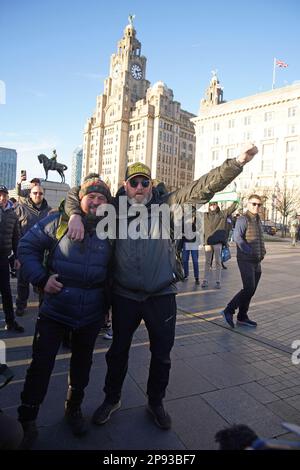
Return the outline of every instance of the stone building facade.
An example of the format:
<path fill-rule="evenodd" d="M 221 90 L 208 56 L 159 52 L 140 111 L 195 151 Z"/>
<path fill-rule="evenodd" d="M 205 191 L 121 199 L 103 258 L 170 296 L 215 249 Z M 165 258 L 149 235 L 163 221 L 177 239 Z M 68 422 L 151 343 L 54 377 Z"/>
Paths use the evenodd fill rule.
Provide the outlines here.
<path fill-rule="evenodd" d="M 163 181 L 170 190 L 183 186 L 193 180 L 195 152 L 195 137 L 194 126 L 190 119 L 196 116 L 181 109 L 180 103 L 174 100 L 173 91 L 162 82 L 158 82 L 152 86 L 146 78 L 146 57 L 141 54 L 141 45 L 136 36 L 136 31 L 131 21 L 125 28 L 123 37 L 118 43 L 116 53 L 111 55 L 109 76 L 104 83 L 104 93 L 97 97 L 96 109 L 93 115 L 87 122 L 84 133 L 82 178 L 91 172 L 98 172 L 110 186 L 114 194 L 123 182 L 127 165 L 136 161 L 140 161 L 148 165 L 151 169 L 153 178 Z"/>

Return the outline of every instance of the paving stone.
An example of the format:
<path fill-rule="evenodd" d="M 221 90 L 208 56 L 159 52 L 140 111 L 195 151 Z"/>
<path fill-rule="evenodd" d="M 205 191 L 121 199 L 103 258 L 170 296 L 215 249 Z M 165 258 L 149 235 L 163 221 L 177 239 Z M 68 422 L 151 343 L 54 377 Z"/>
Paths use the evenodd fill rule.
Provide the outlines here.
<path fill-rule="evenodd" d="M 269 410 L 268 408 L 260 403 L 247 393 L 240 387 L 231 387 L 226 389 L 210 392 L 202 395 L 202 397 L 227 421 L 232 424 L 246 424 L 252 428 L 258 435 L 263 435 L 267 437 L 272 437 L 276 435 L 281 431 L 280 418 Z"/>
<path fill-rule="evenodd" d="M 167 408 L 171 415 L 173 420 L 173 431 L 180 430 L 180 438 L 187 449 L 204 450 L 217 449 L 214 437 L 217 431 L 226 427 L 228 427 L 228 423 L 198 395 L 191 397 L 167 402 Z"/>
<path fill-rule="evenodd" d="M 216 386 L 211 383 L 202 376 L 200 372 L 194 370 L 189 364 L 189 362 L 181 360 L 173 361 L 172 368 L 172 372 L 170 376 L 170 380 L 166 396 L 167 399 L 181 398 L 182 397 L 191 396 L 197 394 L 201 394 L 208 391 L 215 390 Z"/>
<path fill-rule="evenodd" d="M 295 408 L 290 405 L 284 401 L 282 400 L 277 400 L 267 405 L 270 410 L 281 418 L 285 421 L 300 425 L 300 409 L 299 412 L 295 411 Z"/>
<path fill-rule="evenodd" d="M 261 378 L 260 371 L 256 371 L 255 369 L 248 365 L 242 367 L 228 363 L 218 356 L 208 356 L 196 358 L 191 358 L 189 362 L 190 366 L 201 373 L 201 375 L 211 383 L 220 388 L 250 382 L 257 378 Z"/>
<path fill-rule="evenodd" d="M 269 391 L 264 387 L 255 382 L 245 384 L 241 385 L 241 388 L 246 391 L 249 395 L 253 396 L 256 400 L 263 404 L 271 403 L 272 402 L 278 400 L 278 397 L 274 394 Z"/>

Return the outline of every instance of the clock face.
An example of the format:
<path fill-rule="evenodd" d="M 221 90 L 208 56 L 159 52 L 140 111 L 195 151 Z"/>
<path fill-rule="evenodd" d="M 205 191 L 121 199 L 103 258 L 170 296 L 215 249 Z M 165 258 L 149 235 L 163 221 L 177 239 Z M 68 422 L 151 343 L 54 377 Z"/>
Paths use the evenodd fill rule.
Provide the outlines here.
<path fill-rule="evenodd" d="M 131 74 L 133 78 L 137 80 L 141 80 L 143 76 L 143 74 L 141 66 L 138 64 L 135 63 L 131 65 Z"/>
<path fill-rule="evenodd" d="M 121 71 L 121 67 L 119 63 L 118 63 L 114 66 L 112 76 L 113 74 L 113 78 L 117 79 L 120 75 Z"/>

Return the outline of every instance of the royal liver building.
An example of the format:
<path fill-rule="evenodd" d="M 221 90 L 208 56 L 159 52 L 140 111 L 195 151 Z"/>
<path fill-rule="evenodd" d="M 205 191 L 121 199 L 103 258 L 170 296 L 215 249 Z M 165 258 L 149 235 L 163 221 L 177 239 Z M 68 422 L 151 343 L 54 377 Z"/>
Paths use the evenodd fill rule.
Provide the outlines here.
<path fill-rule="evenodd" d="M 98 172 L 111 187 L 112 193 L 115 193 L 124 180 L 126 166 L 132 162 L 139 161 L 146 163 L 152 169 L 152 177 L 164 182 L 170 190 L 183 186 L 193 180 L 195 155 L 195 137 L 194 126 L 190 120 L 194 115 L 181 109 L 180 103 L 174 100 L 173 91 L 160 81 L 152 86 L 146 78 L 146 57 L 141 54 L 141 44 L 136 37 L 136 31 L 133 25 L 132 16 L 129 23 L 126 27 L 123 38 L 118 42 L 116 53 L 111 55 L 109 76 L 104 82 L 104 93 L 97 97 L 96 109 L 93 115 L 87 122 L 84 133 L 83 156 L 83 177 L 92 172 Z"/>

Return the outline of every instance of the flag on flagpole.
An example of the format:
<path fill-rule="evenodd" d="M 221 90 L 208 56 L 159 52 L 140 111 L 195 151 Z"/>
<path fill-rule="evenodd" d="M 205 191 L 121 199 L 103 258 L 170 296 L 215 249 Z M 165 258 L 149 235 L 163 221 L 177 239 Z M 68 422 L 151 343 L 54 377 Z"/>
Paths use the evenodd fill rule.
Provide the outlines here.
<path fill-rule="evenodd" d="M 283 61 L 279 60 L 276 60 L 276 66 L 284 68 L 288 67 L 288 64 Z"/>

